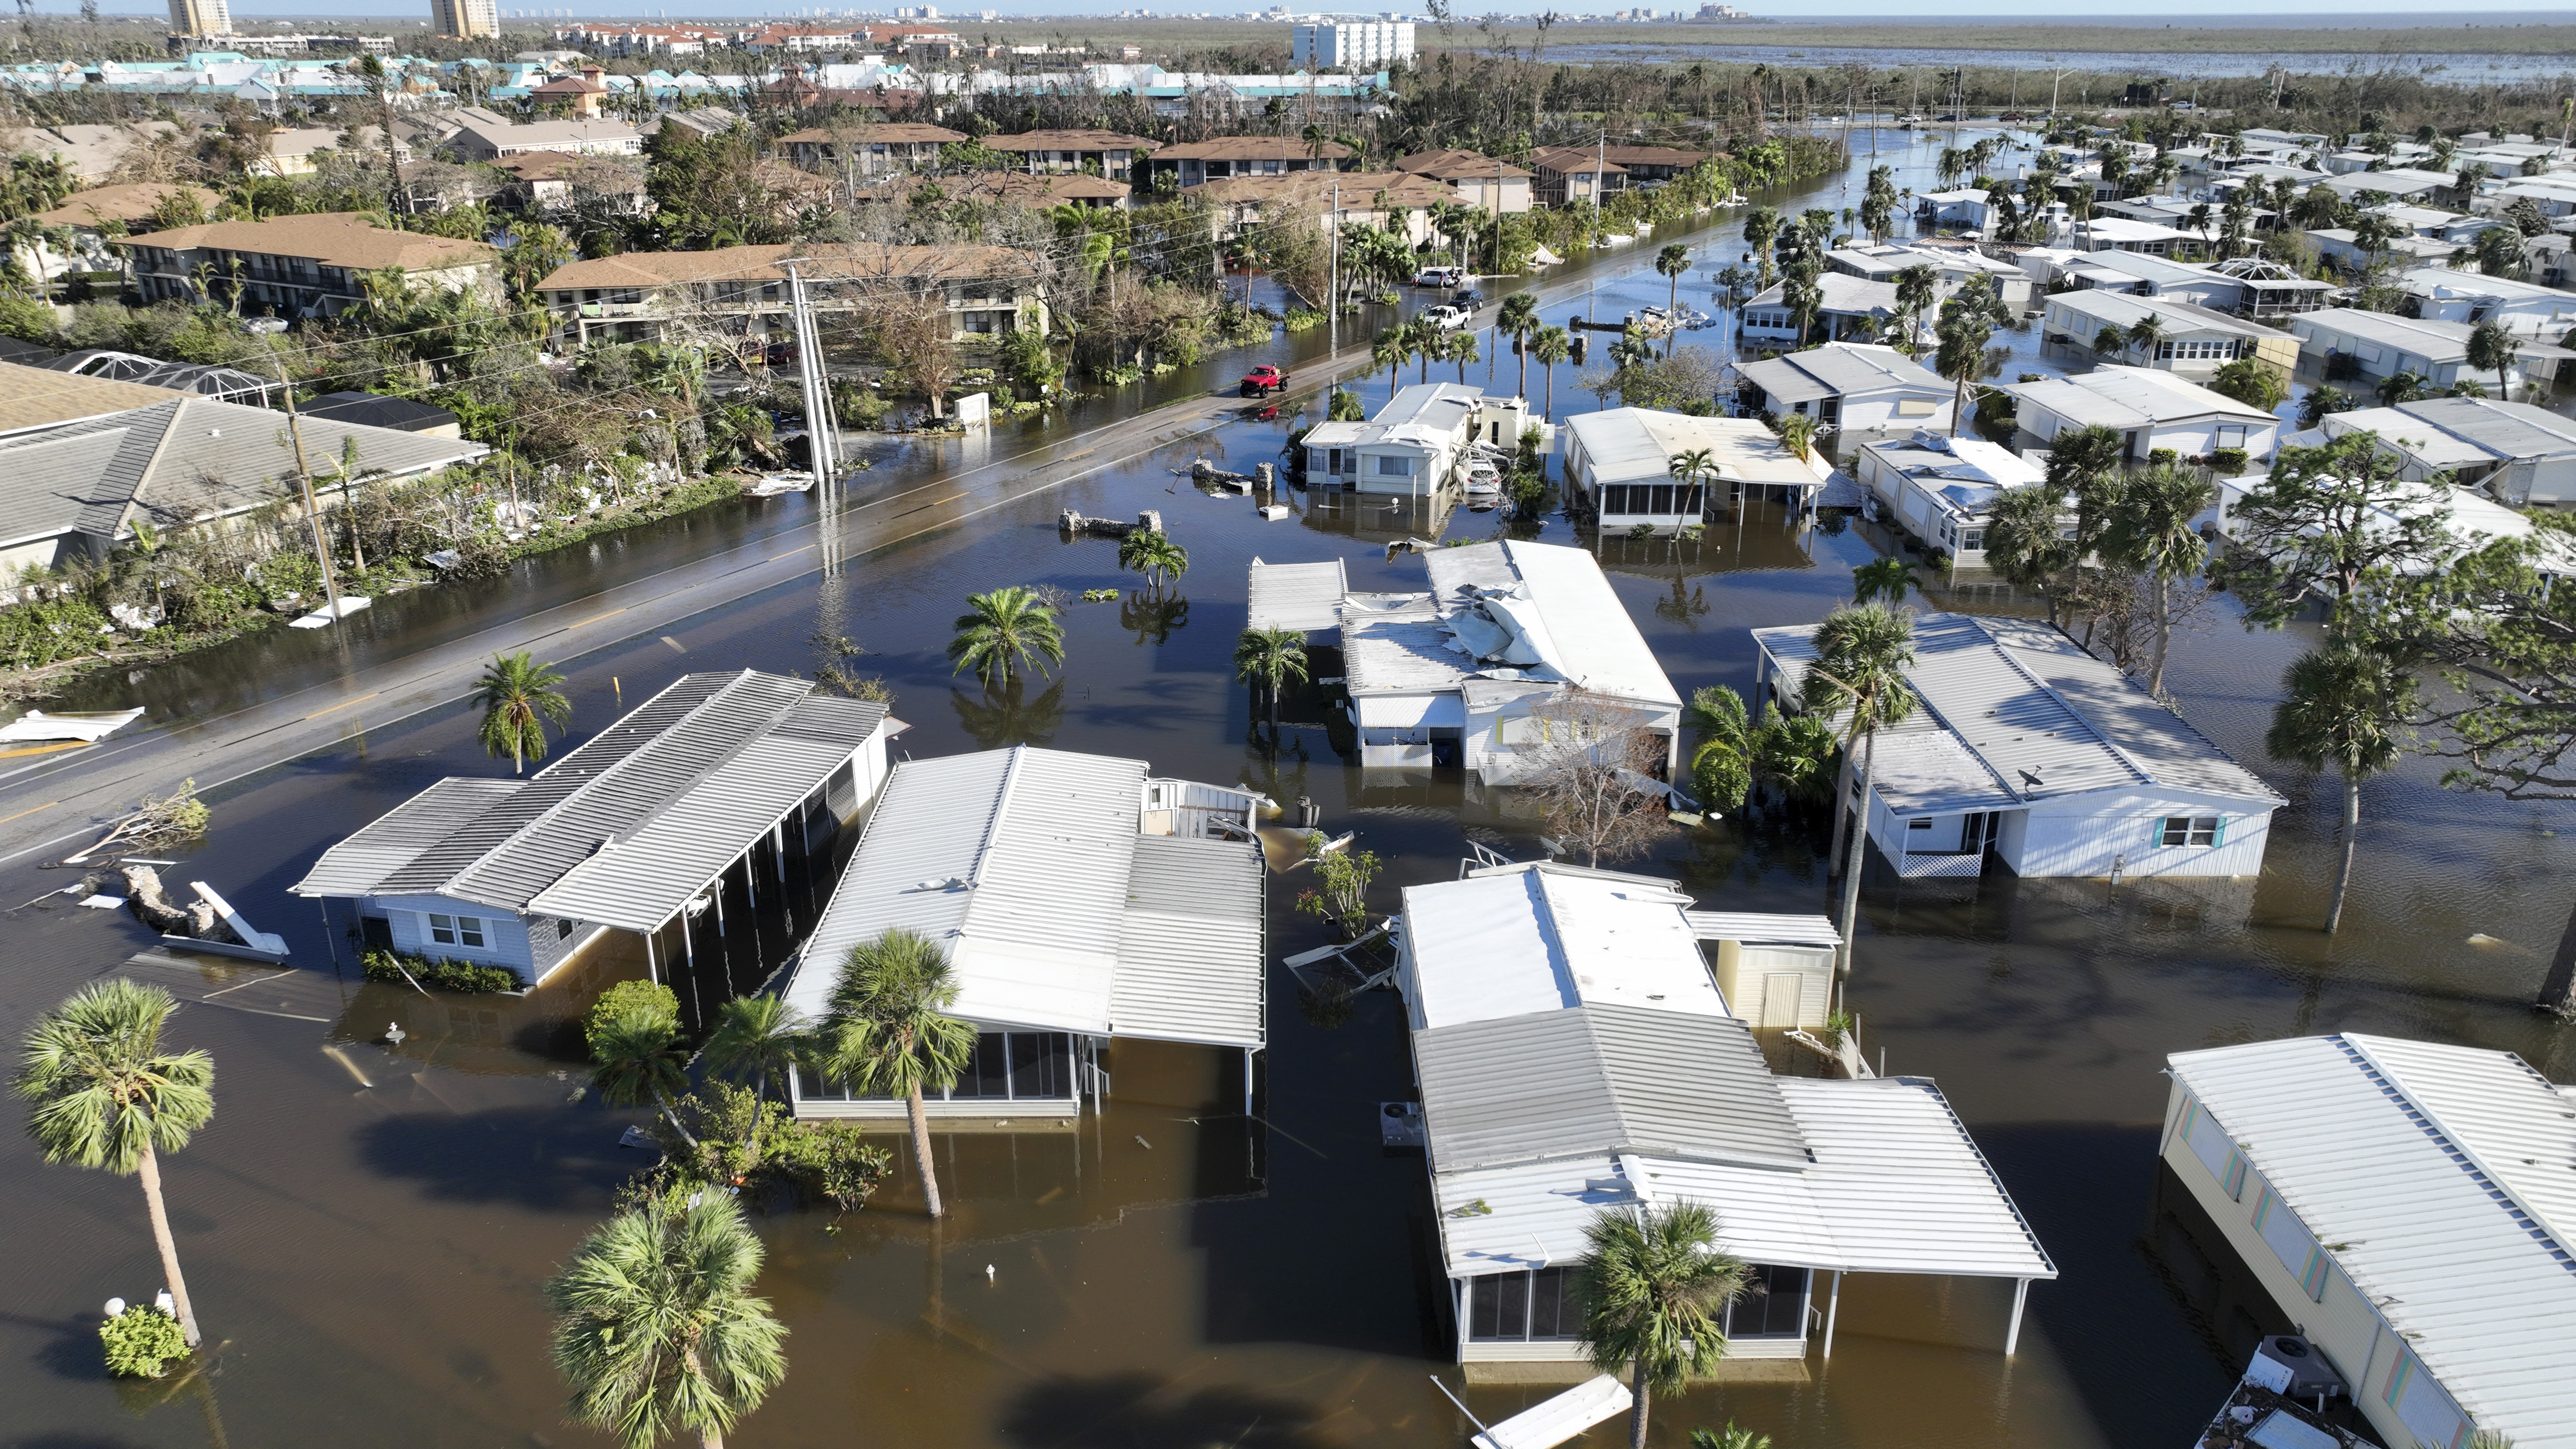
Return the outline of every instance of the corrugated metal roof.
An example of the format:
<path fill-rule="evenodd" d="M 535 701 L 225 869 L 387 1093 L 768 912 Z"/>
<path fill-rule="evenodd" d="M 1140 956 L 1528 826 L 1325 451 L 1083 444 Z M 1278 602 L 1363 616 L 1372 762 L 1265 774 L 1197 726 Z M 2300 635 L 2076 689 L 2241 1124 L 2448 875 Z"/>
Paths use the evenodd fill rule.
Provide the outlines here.
<path fill-rule="evenodd" d="M 944 944 L 960 989 L 953 1015 L 982 1024 L 1117 1035 L 1123 1000 L 1136 1009 L 1140 1035 L 1258 1046 L 1262 989 L 1260 876 L 1244 877 L 1250 845 L 1230 846 L 1236 864 L 1227 865 L 1217 849 L 1187 853 L 1139 833 L 1147 765 L 1142 761 L 1019 747 L 903 763 L 892 772 L 853 856 L 802 955 L 787 999 L 807 1014 L 820 1016 L 849 949 L 900 925 Z M 1129 916 L 1141 910 L 1169 922 L 1169 936 L 1147 942 Z M 1156 1005 L 1136 999 L 1157 981 L 1188 996 Z M 1122 968 L 1132 962 L 1141 974 L 1135 995 L 1121 996 Z M 1202 1024 L 1217 1034 L 1202 1038 L 1179 1034 Z"/>
<path fill-rule="evenodd" d="M 1807 1149 L 1746 1026 L 1733 1018 L 1636 1006 L 1597 1003 L 1417 1031 L 1413 1046 L 1433 1165 L 1443 1172 L 1611 1151 L 1704 1160 L 1803 1165 Z"/>
<path fill-rule="evenodd" d="M 2576 1444 L 2576 1383 L 2552 1329 L 2576 1316 L 2576 1112 L 2563 1092 L 2511 1053 L 2354 1034 L 2271 1041 L 2177 1054 L 2168 1059 L 2176 1079 L 2231 1137 L 2253 1166 L 2478 1427 L 2508 1436 L 2522 1449 L 2563 1449 Z"/>
<path fill-rule="evenodd" d="M 1827 916 L 1811 915 L 1689 911 L 1684 916 L 1700 939 L 1746 943 L 1814 945 L 1832 946 L 1840 944 L 1839 932 Z"/>
<path fill-rule="evenodd" d="M 1701 1202 L 1718 1214 L 1718 1244 L 1749 1262 L 1822 1269 L 2051 1279 L 2058 1271 L 1936 1086 L 1916 1077 L 1850 1081 L 1790 1078 L 1777 1085 L 1815 1160 L 1792 1169 L 1606 1153 L 1433 1175 L 1447 1274 L 1464 1277 L 1572 1262 L 1586 1252 L 1585 1230 L 1601 1211 L 1640 1202 Z"/>
<path fill-rule="evenodd" d="M 1703 447 L 1712 453 L 1722 479 L 1766 485 L 1815 486 L 1823 480 L 1815 470 L 1792 454 L 1758 420 L 1699 417 L 1632 406 L 1573 415 L 1564 421 L 1579 450 L 1578 468 L 1591 484 L 1670 481 L 1670 459 L 1677 454 Z"/>
<path fill-rule="evenodd" d="M 1111 1013 L 1114 1035 L 1257 1048 L 1265 1043 L 1265 868 L 1258 847 L 1248 842 L 1149 835 L 1138 837 L 1118 953 Z"/>
<path fill-rule="evenodd" d="M 313 896 L 355 896 L 375 893 L 383 880 L 523 787 L 522 780 L 451 777 L 437 782 L 337 844 L 327 848 L 294 891 Z"/>
<path fill-rule="evenodd" d="M 1905 675 L 1928 711 L 1880 738 L 1875 777 L 1879 794 L 1902 813 L 1988 809 L 2103 790 L 2155 786 L 2234 796 L 2275 806 L 2282 798 L 2169 708 L 2148 695 L 2114 666 L 2091 656 L 2057 630 L 2029 620 L 1935 613 L 1915 619 L 1916 660 Z M 1786 690 L 1794 692 L 1813 653 L 1814 625 L 1756 629 L 1753 637 L 1780 667 Z"/>
<path fill-rule="evenodd" d="M 1586 689 L 1624 699 L 1679 705 L 1679 696 L 1594 558 L 1581 548 L 1507 540 L 1437 550 L 1425 556 L 1435 598 L 1446 604 L 1462 597 L 1466 589 L 1522 588 L 1535 605 L 1550 637 L 1558 642 L 1566 677 Z"/>
<path fill-rule="evenodd" d="M 2072 378 L 2002 385 L 1998 389 L 2040 407 L 2073 425 L 2099 424 L 2125 430 L 2212 416 L 2244 419 L 2257 426 L 2276 422 L 2272 415 L 2158 369 L 2105 364 Z"/>
<path fill-rule="evenodd" d="M 659 925 L 834 772 L 885 718 L 883 704 L 811 698 L 811 681 L 748 671 L 688 674 L 529 780 L 500 782 L 479 810 L 452 812 L 439 832 L 388 816 L 326 856 L 296 889 L 304 894 L 345 894 L 334 882 L 353 878 L 339 859 L 379 858 L 373 832 L 417 846 L 356 893 L 445 895 L 523 913 L 532 911 L 642 931 Z"/>
<path fill-rule="evenodd" d="M 1335 628 L 1340 622 L 1340 605 L 1349 591 L 1346 567 L 1340 558 L 1320 563 L 1269 564 L 1256 557 L 1249 568 L 1249 626 L 1253 628 L 1285 628 L 1301 632 Z"/>
<path fill-rule="evenodd" d="M 1795 402 L 1827 397 L 1864 395 L 1890 389 L 1919 391 L 1928 396 L 1948 396 L 1952 384 L 1892 347 L 1836 341 L 1798 353 L 1736 364 L 1737 372 L 1755 382 L 1771 399 Z"/>
<path fill-rule="evenodd" d="M 1402 612 L 1363 612 L 1347 608 L 1341 615 L 1341 635 L 1347 688 L 1355 695 L 1373 692 L 1405 693 L 1456 690 L 1476 666 L 1474 661 L 1450 643 L 1451 629 L 1426 607 Z"/>

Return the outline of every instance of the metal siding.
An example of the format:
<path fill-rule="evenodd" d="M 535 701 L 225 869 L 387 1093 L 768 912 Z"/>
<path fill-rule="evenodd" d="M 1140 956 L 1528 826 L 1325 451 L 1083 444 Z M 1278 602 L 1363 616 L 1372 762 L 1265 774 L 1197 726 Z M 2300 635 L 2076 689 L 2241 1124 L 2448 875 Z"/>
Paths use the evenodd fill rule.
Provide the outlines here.
<path fill-rule="evenodd" d="M 1685 911 L 1685 917 L 1700 939 L 1733 941 L 1749 944 L 1778 944 L 1839 945 L 1840 936 L 1828 916 L 1804 915 L 1701 911 Z"/>
<path fill-rule="evenodd" d="M 1264 1045 L 1265 943 L 1265 867 L 1257 847 L 1247 842 L 1144 836 L 1138 839 L 1118 952 L 1110 1021 L 1115 1035 L 1256 1048 Z"/>

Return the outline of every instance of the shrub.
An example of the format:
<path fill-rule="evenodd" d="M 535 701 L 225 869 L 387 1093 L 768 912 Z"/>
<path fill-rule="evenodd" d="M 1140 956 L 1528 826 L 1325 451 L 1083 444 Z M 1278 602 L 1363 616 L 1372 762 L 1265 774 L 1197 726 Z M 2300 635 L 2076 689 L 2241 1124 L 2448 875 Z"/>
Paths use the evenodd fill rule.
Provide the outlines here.
<path fill-rule="evenodd" d="M 772 1153 L 779 1174 L 808 1195 L 830 1201 L 841 1212 L 861 1210 L 892 1164 L 887 1149 L 868 1143 L 859 1124 L 845 1122 L 799 1124 L 781 1133 Z"/>
<path fill-rule="evenodd" d="M 362 953 L 361 962 L 366 980 L 399 985 L 411 980 L 426 988 L 462 994 L 486 994 L 518 990 L 521 984 L 516 973 L 506 968 L 446 959 L 434 960 L 421 956 L 370 950 Z"/>
<path fill-rule="evenodd" d="M 2168 448 L 2157 448 L 2150 451 L 2148 461 L 2151 466 L 2160 466 L 2173 465 L 2179 463 L 2179 454 L 2177 450 Z"/>
<path fill-rule="evenodd" d="M 1305 844 L 1321 889 L 1302 892 L 1296 903 L 1297 909 L 1337 923 L 1353 937 L 1366 928 L 1369 911 L 1365 894 L 1383 864 L 1374 853 L 1346 847 L 1338 852 L 1322 850 L 1327 838 L 1320 831 L 1308 833 Z"/>
<path fill-rule="evenodd" d="M 189 1353 L 181 1326 L 172 1315 L 152 1305 L 133 1305 L 102 1323 L 100 1331 L 106 1366 L 113 1375 L 134 1378 L 160 1378 L 172 1361 L 185 1357 Z"/>
<path fill-rule="evenodd" d="M 630 980 L 617 983 L 602 994 L 587 1014 L 584 1027 L 586 1044 L 594 1047 L 604 1027 L 633 1015 L 659 1020 L 674 1032 L 678 1030 L 679 1016 L 676 995 L 668 986 L 649 981 Z"/>
<path fill-rule="evenodd" d="M 2222 448 L 2214 451 L 2210 456 L 2210 464 L 2213 469 L 2225 475 L 2232 476 L 2243 474 L 2251 464 L 2247 451 L 2240 448 Z"/>

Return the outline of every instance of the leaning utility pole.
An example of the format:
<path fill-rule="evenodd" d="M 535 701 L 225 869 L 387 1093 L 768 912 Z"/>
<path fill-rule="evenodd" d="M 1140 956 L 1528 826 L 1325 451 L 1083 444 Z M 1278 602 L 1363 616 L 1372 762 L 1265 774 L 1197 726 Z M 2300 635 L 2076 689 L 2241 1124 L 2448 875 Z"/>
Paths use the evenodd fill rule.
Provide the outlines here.
<path fill-rule="evenodd" d="M 1338 319 L 1342 304 L 1338 275 L 1340 218 L 1338 171 L 1332 186 L 1331 212 L 1328 217 L 1329 248 L 1327 313 L 1328 317 L 1328 355 L 1338 352 Z"/>
<path fill-rule="evenodd" d="M 783 262 L 789 274 L 792 327 L 798 349 L 799 373 L 806 415 L 810 473 L 817 492 L 817 507 L 829 507 L 831 486 L 837 472 L 833 435 L 836 430 L 827 372 L 807 293 L 795 260 Z"/>
<path fill-rule="evenodd" d="M 281 357 L 271 352 L 272 366 L 281 386 L 297 470 L 297 481 L 328 603 L 328 617 L 335 623 L 342 619 L 341 598 L 336 586 L 336 577 L 311 482 L 308 460 L 292 385 L 287 382 Z M 350 505 L 349 492 L 344 482 L 343 493 L 344 509 Z"/>

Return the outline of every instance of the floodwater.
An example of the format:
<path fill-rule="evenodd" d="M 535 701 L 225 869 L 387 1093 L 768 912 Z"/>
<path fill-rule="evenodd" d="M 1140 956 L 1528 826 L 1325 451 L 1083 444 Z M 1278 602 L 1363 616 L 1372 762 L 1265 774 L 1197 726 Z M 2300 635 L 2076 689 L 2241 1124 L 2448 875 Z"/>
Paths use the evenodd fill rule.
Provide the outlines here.
<path fill-rule="evenodd" d="M 2569 58 L 2555 55 L 2420 53 L 2389 51 L 2311 52 L 2028 51 L 1936 46 L 1862 47 L 1591 42 L 1549 47 L 1549 56 L 1571 64 L 1759 64 L 1822 69 L 1858 65 L 1877 71 L 1923 69 L 1929 85 L 1932 71 L 1958 67 L 2027 71 L 2036 78 L 2024 108 L 2043 106 L 2052 72 L 2069 70 L 2062 105 L 2082 105 L 2091 88 L 2105 89 L 2105 103 L 2115 102 L 2126 79 L 2260 78 L 2279 65 L 2300 76 L 2394 75 L 2442 85 L 2483 86 L 2554 80 L 2571 74 Z M 1920 109 L 1943 109 L 1937 94 Z"/>
<path fill-rule="evenodd" d="M 2235 1374 L 2233 1323 L 2208 1315 L 2224 1276 L 2157 1221 L 2154 1152 L 2166 1052 L 2302 1032 L 2356 1028 L 2513 1049 L 2559 1079 L 2576 1074 L 2564 1033 L 2524 1008 L 2569 910 L 2567 845 L 2576 811 L 2444 793 L 2436 763 L 2415 760 L 2368 788 L 2355 900 L 2339 937 L 2315 931 L 2333 860 L 2336 787 L 2268 764 L 2259 747 L 2272 689 L 2300 634 L 2245 634 L 2228 615 L 2177 642 L 2170 684 L 2189 717 L 2288 794 L 2259 883 L 1869 882 L 1852 989 L 1866 1048 L 1892 1071 L 1935 1077 L 1973 1130 L 2063 1275 L 2034 1287 L 2019 1356 L 2000 1356 L 2007 1292 L 1964 1280 L 1853 1279 L 1833 1359 L 1792 1382 L 1722 1382 L 1658 1404 L 1657 1444 L 1733 1419 L 1802 1449 L 2166 1449 L 2197 1429 Z M 445 773 L 496 775 L 461 708 L 372 729 L 219 793 L 212 836 L 168 875 L 212 882 L 310 969 L 182 1012 L 170 1035 L 218 1061 L 216 1120 L 164 1166 L 174 1225 L 218 1371 L 171 1394 L 107 1381 L 93 1331 L 103 1299 L 148 1297 L 158 1274 L 134 1184 L 37 1162 L 22 1136 L 0 1133 L 0 1446 L 605 1445 L 564 1421 L 539 1287 L 644 1161 L 615 1144 L 630 1115 L 580 1100 L 563 1028 L 578 994 L 430 1000 L 341 975 L 315 907 L 284 895 L 321 848 Z M 1426 1379 L 1449 1382 L 1422 1162 L 1379 1147 L 1377 1104 L 1411 1094 L 1398 1003 L 1370 994 L 1338 1025 L 1306 1019 L 1281 972 L 1255 1114 L 1243 1117 L 1239 1057 L 1121 1043 L 1108 1110 L 1072 1131 L 943 1134 L 936 1149 L 953 1216 L 929 1225 L 907 1167 L 864 1213 L 770 1215 L 765 1291 L 789 1328 L 790 1376 L 733 1442 L 1079 1449 L 1460 1445 L 1468 1425 Z M 1375 909 L 1402 885 L 1454 877 L 1469 838 L 1525 853 L 1527 825 L 1457 782 L 1383 783 L 1341 763 L 1316 701 L 1292 701 L 1284 750 L 1272 756 L 1229 665 L 1250 561 L 1346 560 L 1358 589 L 1417 588 L 1422 563 L 1383 552 L 1406 533 L 1493 537 L 1493 513 L 1423 514 L 1285 493 L 1293 517 L 1265 524 L 1240 494 L 1202 495 L 1174 473 L 1199 455 L 1239 468 L 1276 455 L 1291 419 L 1241 424 L 611 649 L 564 662 L 580 735 L 685 669 L 813 670 L 816 631 L 852 637 L 895 688 L 913 758 L 1020 742 L 1146 758 L 1161 772 L 1314 799 L 1325 825 L 1385 859 Z M 1860 531 L 1800 530 L 1759 505 L 1691 543 L 1609 541 L 1603 564 L 1677 685 L 1750 684 L 1749 627 L 1821 617 L 1874 552 Z M 1115 518 L 1158 507 L 1193 565 L 1163 596 L 1072 607 L 1063 670 L 1004 698 L 952 680 L 940 651 L 965 593 L 1013 583 L 1130 588 L 1105 540 L 1066 541 L 1053 524 L 1063 506 Z M 23 863 L 0 870 L 0 906 L 15 906 L 0 1012 L 7 1031 L 148 943 L 131 920 L 48 896 L 71 882 Z M 1670 837 L 1631 868 L 1671 873 L 1713 909 L 1825 910 L 1815 843 L 1756 817 Z M 1666 297 L 1645 249 L 1602 268 L 1602 315 Z M 1282 956 L 1322 941 L 1286 876 L 1273 883 L 1270 930 Z M 186 665 L 157 698 L 221 697 L 229 655 Z M 785 501 L 686 524 L 746 531 L 798 525 L 803 503 Z M 1463 1394 L 1488 1422 L 1546 1391 L 1486 1386 Z M 785 949 L 768 934 L 730 968 L 751 976 Z M 1555 382 L 1560 410 L 1591 406 L 1568 368 Z M 767 907 L 811 908 L 801 883 Z M 680 550 L 647 529 L 630 546 Z"/>

